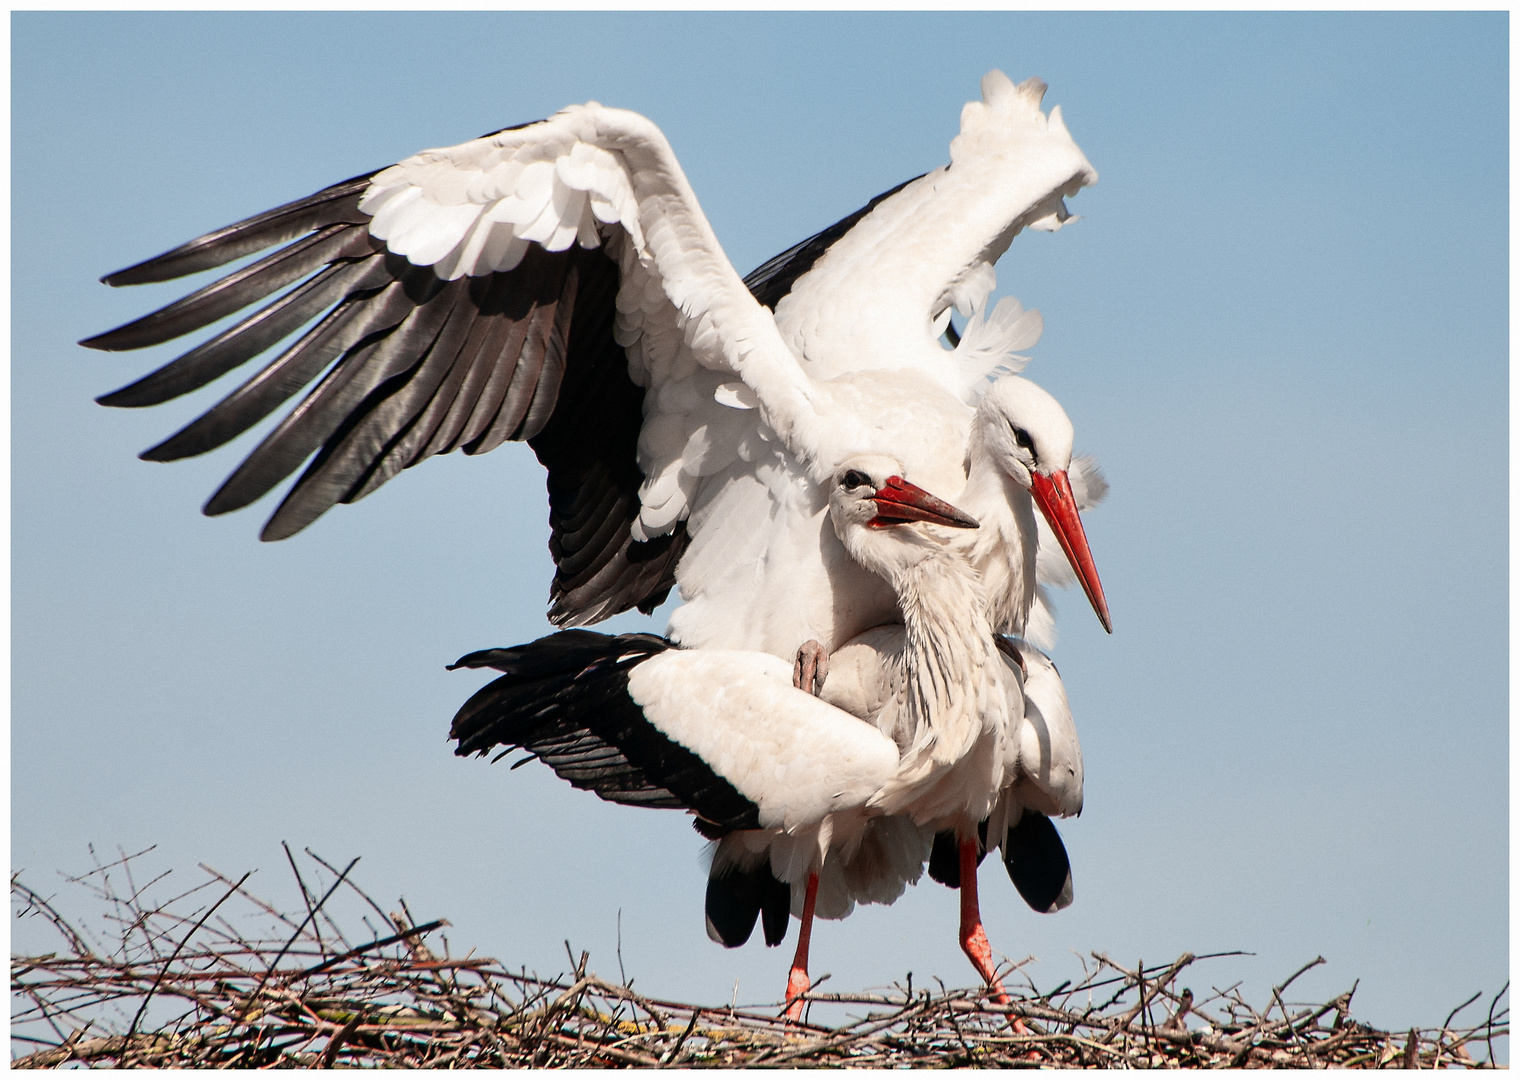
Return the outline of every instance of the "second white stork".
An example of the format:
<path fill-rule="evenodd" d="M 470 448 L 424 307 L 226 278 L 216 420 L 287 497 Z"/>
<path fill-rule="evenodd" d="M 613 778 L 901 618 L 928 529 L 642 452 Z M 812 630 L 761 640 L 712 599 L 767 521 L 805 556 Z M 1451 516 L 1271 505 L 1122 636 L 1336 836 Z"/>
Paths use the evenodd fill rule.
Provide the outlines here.
<path fill-rule="evenodd" d="M 460 710 L 450 731 L 461 755 L 522 746 L 571 782 L 614 802 L 687 808 L 710 840 L 736 833 L 738 847 L 719 848 L 707 901 L 709 931 L 728 944 L 747 937 L 761 908 L 766 911 L 767 938 L 780 940 L 793 889 L 801 894 L 799 942 L 787 988 L 789 1012 L 800 1014 L 820 873 L 830 860 L 853 861 L 877 811 L 872 804 L 902 768 L 900 741 L 916 742 L 909 749 L 995 767 L 1002 759 L 993 747 L 974 755 L 966 748 L 987 730 L 997 735 L 1009 695 L 979 647 L 996 650 L 983 624 L 938 599 L 952 596 L 979 607 L 971 572 L 942 539 L 904 526 L 917 521 L 974 529 L 975 521 L 899 477 L 900 465 L 877 457 L 857 457 L 840 466 L 831 498 L 832 516 L 850 548 L 872 571 L 889 577 L 908 617 L 904 643 L 915 678 L 899 707 L 870 723 L 792 686 L 791 665 L 765 652 L 713 649 L 685 650 L 650 635 L 611 636 L 569 630 L 529 645 L 470 654 L 455 666 L 496 668 L 505 674 L 475 694 Z M 761 880 L 790 887 L 757 896 L 748 881 L 761 853 L 766 863 Z"/>

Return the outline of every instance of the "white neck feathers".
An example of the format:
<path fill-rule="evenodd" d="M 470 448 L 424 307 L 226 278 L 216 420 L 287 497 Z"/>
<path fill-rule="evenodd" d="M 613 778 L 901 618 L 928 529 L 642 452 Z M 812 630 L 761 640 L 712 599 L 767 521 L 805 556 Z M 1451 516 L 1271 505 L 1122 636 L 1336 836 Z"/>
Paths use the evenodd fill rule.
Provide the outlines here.
<path fill-rule="evenodd" d="M 956 537 L 953 541 L 980 579 L 988 619 L 993 630 L 1022 637 L 1034 599 L 1038 534 L 1033 501 L 1028 491 L 1007 474 L 995 461 L 975 432 L 968 453 L 968 481 L 956 504 L 979 520 L 981 527 Z"/>

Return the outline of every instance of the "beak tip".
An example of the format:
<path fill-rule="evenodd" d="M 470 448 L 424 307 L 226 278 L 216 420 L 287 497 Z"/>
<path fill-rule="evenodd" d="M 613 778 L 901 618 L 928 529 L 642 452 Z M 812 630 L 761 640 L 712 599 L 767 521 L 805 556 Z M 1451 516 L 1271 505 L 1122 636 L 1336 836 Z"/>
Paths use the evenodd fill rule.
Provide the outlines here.
<path fill-rule="evenodd" d="M 1105 601 L 1100 603 L 1096 602 L 1093 605 L 1095 612 L 1105 632 L 1111 635 L 1113 631 L 1111 617 Z"/>

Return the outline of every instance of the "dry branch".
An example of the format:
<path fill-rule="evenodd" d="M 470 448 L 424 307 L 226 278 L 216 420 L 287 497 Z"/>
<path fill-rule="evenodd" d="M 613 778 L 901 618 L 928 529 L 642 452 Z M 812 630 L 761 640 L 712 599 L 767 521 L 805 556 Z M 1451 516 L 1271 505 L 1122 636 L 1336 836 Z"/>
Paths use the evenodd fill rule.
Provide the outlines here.
<path fill-rule="evenodd" d="M 1247 1004 L 1236 985 L 1197 998 L 1177 981 L 1190 965 L 1241 954 L 1184 955 L 1169 964 L 1129 969 L 1099 953 L 1086 977 L 1042 994 L 1031 985 L 1005 1006 L 993 1005 L 977 990 L 915 991 L 910 983 L 883 994 L 810 994 L 812 1011 L 838 1018 L 833 1026 L 783 1023 L 777 1006 L 697 1005 L 653 999 L 601 979 L 571 952 L 569 976 L 548 979 L 509 970 L 496 960 L 435 954 L 424 940 L 447 923 L 414 921 L 405 907 L 389 916 L 342 871 L 308 852 L 317 868 L 306 872 L 289 856 L 302 900 L 295 916 L 246 890 L 245 884 L 203 866 L 209 880 L 160 903 L 135 882 L 132 863 L 147 853 L 120 858 L 69 881 L 88 890 L 110 927 L 104 935 L 67 921 L 52 900 L 12 878 L 14 916 L 49 923 L 60 942 L 55 953 L 12 957 L 12 1066 L 42 1068 L 73 1064 L 108 1067 L 619 1067 L 784 1066 L 1331 1067 L 1489 1067 L 1496 1063 L 1494 1041 L 1508 1037 L 1507 985 L 1489 1001 L 1485 1016 L 1471 1027 L 1451 1025 L 1478 997 L 1463 1003 L 1439 1027 L 1386 1032 L 1350 1018 L 1351 990 L 1323 1004 L 1290 1004 L 1283 991 L 1317 959 L 1274 988 L 1262 1012 Z M 359 907 L 371 940 L 349 941 L 334 910 L 339 896 Z"/>

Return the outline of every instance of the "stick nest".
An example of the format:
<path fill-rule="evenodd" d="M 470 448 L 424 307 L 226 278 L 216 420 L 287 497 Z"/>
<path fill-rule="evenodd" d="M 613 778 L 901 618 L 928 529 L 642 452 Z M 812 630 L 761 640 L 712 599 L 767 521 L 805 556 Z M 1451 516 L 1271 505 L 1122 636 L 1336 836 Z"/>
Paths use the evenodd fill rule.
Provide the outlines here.
<path fill-rule="evenodd" d="M 1246 1003 L 1237 984 L 1197 997 L 1179 981 L 1191 964 L 1234 954 L 1184 955 L 1165 965 L 1127 967 L 1098 952 L 1083 979 L 1041 993 L 1031 984 L 1004 1007 L 990 1003 L 982 990 L 898 986 L 882 994 L 811 994 L 807 1024 L 785 1025 L 776 1006 L 698 1005 L 650 998 L 590 972 L 587 954 L 571 955 L 569 974 L 547 980 L 474 955 L 451 957 L 442 919 L 418 923 L 405 908 L 388 914 L 340 870 L 310 853 L 306 871 L 286 848 L 302 907 L 283 911 L 245 888 L 249 874 L 236 881 L 202 864 L 206 880 L 162 902 L 145 897 L 168 873 L 138 885 L 144 851 L 67 880 L 105 911 L 102 935 L 64 918 L 52 901 L 12 877 L 15 919 L 38 919 L 61 940 L 57 952 L 12 957 L 13 1067 L 464 1067 L 774 1066 L 873 1067 L 1493 1067 L 1496 1042 L 1508 1036 L 1507 984 L 1466 1027 L 1452 1024 L 1479 996 L 1457 1007 L 1439 1027 L 1387 1032 L 1351 1018 L 1352 989 L 1320 1005 L 1288 1002 L 1283 993 L 1315 960 L 1275 987 L 1261 1009 Z M 334 913 L 347 905 L 367 930 L 357 942 L 340 930 Z"/>

